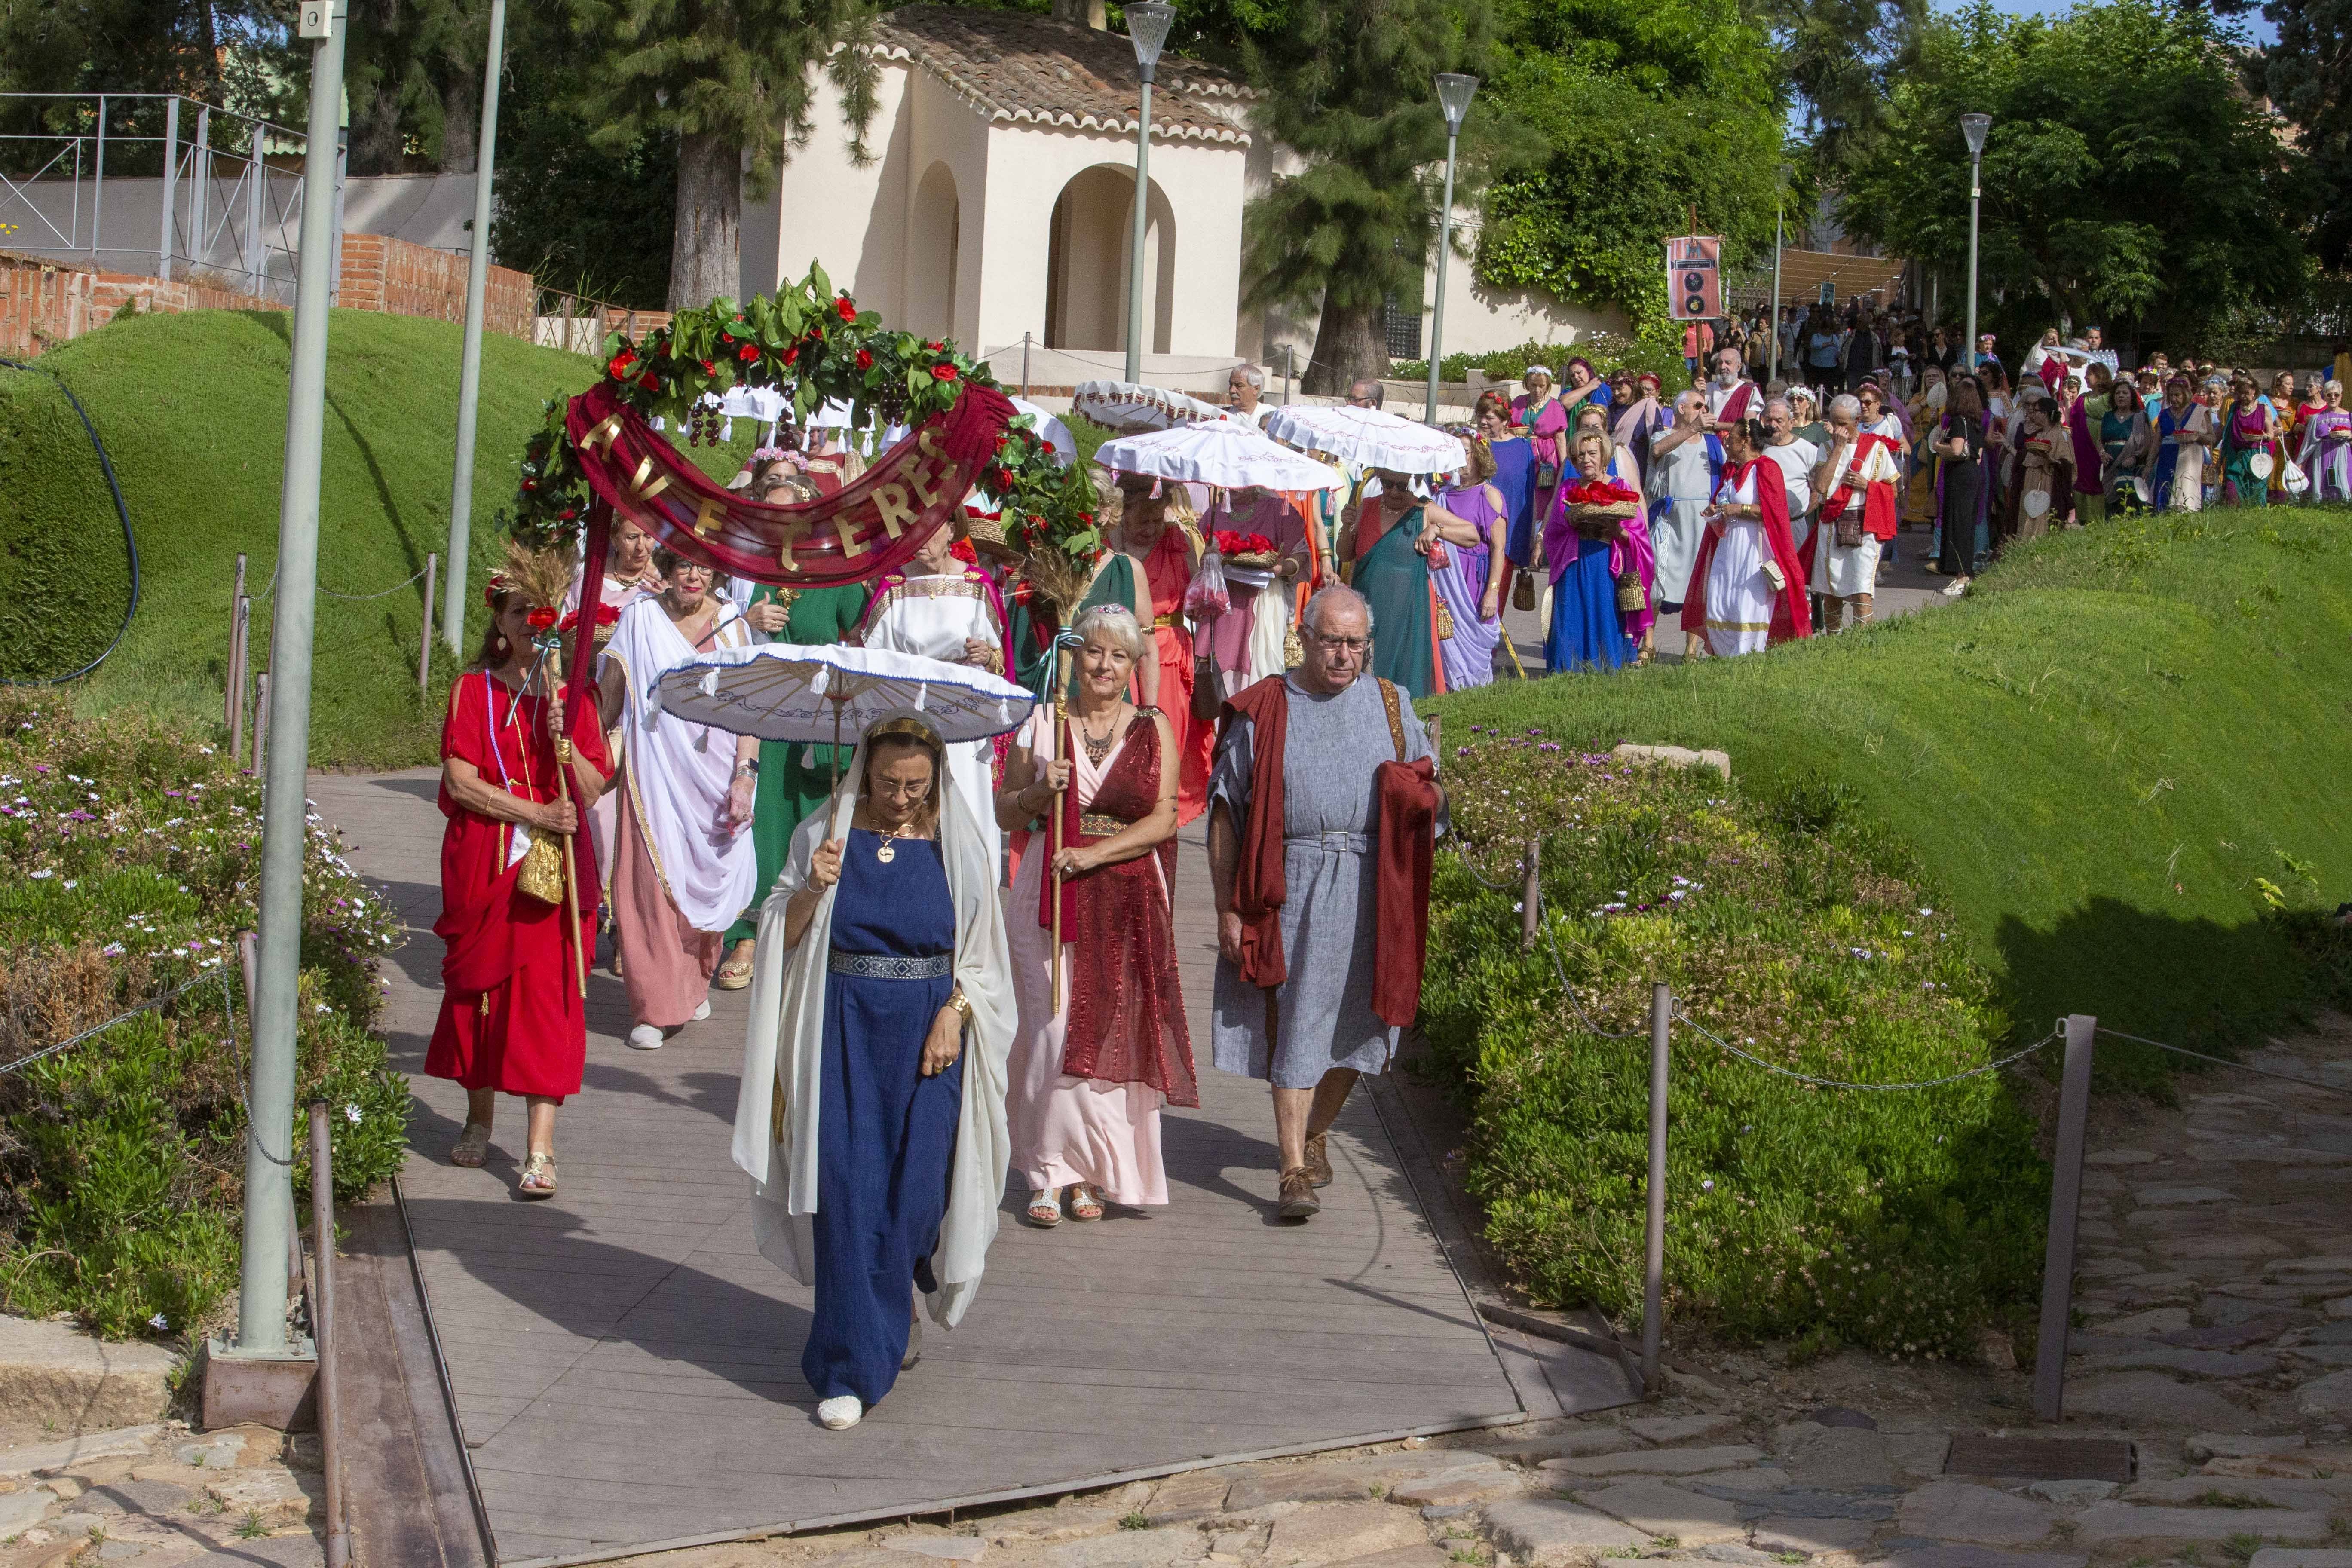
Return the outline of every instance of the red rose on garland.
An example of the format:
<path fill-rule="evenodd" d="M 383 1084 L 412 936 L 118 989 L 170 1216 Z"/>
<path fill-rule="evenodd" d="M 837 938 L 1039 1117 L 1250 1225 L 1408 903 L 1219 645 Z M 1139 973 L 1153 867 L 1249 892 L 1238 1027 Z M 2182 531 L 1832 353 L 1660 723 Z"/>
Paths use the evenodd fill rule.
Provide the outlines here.
<path fill-rule="evenodd" d="M 854 323 L 857 315 L 857 310 L 854 303 L 848 296 L 843 295 L 835 301 L 835 308 L 841 321 L 846 323 Z"/>
<path fill-rule="evenodd" d="M 541 606 L 530 610 L 527 616 L 527 624 L 536 630 L 544 630 L 555 625 L 558 618 L 558 612 L 551 607 Z"/>
<path fill-rule="evenodd" d="M 932 366 L 931 374 L 940 382 L 951 382 L 957 379 L 958 372 L 952 363 L 941 363 Z"/>
<path fill-rule="evenodd" d="M 761 352 L 758 344 L 747 342 L 739 347 L 737 357 L 740 361 L 745 363 L 756 362 Z"/>
<path fill-rule="evenodd" d="M 870 369 L 875 360 L 870 351 L 859 349 L 856 355 L 856 363 L 860 370 Z"/>
<path fill-rule="evenodd" d="M 624 350 L 608 363 L 607 370 L 610 376 L 617 380 L 628 380 L 637 362 L 633 353 Z"/>

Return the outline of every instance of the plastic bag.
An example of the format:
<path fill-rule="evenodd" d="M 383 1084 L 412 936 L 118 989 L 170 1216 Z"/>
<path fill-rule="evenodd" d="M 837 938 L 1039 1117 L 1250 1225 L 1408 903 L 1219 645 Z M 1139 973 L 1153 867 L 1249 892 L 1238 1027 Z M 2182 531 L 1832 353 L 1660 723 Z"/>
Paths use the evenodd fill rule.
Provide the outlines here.
<path fill-rule="evenodd" d="M 1183 612 L 1197 626 L 1222 616 L 1231 609 L 1230 589 L 1225 578 L 1222 557 L 1218 552 L 1212 550 L 1205 552 L 1186 594 L 1183 605 Z"/>

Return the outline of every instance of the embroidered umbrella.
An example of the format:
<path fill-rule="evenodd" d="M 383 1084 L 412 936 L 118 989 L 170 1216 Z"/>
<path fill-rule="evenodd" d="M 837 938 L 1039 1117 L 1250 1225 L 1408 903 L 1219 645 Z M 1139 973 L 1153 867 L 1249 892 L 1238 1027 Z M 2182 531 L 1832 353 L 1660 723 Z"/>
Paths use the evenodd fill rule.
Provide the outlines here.
<path fill-rule="evenodd" d="M 1343 475 L 1332 468 L 1284 447 L 1245 421 L 1222 418 L 1106 442 L 1095 452 L 1094 462 L 1107 468 L 1230 489 L 1251 487 L 1290 492 L 1336 489 L 1347 483 Z"/>
<path fill-rule="evenodd" d="M 1223 410 L 1182 393 L 1153 386 L 1111 380 L 1084 382 L 1076 388 L 1071 404 L 1075 412 L 1118 432 L 1155 431 L 1222 416 Z"/>
<path fill-rule="evenodd" d="M 1010 400 L 1018 415 L 1030 416 L 1034 433 L 1052 451 L 1057 462 L 1066 468 L 1078 456 L 1076 444 L 1066 424 L 1050 411 L 1024 398 L 1013 396 Z"/>
<path fill-rule="evenodd" d="M 1276 408 L 1267 416 L 1264 429 L 1269 437 L 1304 450 L 1324 452 L 1354 469 L 1378 468 L 1403 474 L 1444 474 L 1458 471 L 1468 464 L 1464 441 L 1445 431 L 1382 410 L 1345 405 L 1293 405 Z"/>
<path fill-rule="evenodd" d="M 656 683 L 653 703 L 660 713 L 765 740 L 834 743 L 835 784 L 842 732 L 861 733 L 873 721 L 911 710 L 920 713 L 944 742 L 979 741 L 1018 728 L 1037 700 L 1035 694 L 990 671 L 904 652 L 834 645 L 803 646 L 773 643 L 717 651 L 668 670 Z"/>

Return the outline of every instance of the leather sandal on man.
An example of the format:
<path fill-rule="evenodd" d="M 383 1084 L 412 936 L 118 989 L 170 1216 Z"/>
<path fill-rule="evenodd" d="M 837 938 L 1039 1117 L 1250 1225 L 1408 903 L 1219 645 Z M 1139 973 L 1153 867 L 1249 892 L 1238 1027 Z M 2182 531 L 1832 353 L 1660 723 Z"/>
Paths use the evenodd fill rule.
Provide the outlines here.
<path fill-rule="evenodd" d="M 1328 1155 L 1328 1132 L 1309 1134 L 1305 1141 L 1306 1167 L 1310 1173 L 1312 1184 L 1317 1189 L 1327 1187 L 1334 1181 L 1334 1173 Z"/>
<path fill-rule="evenodd" d="M 1311 1173 L 1308 1167 L 1302 1165 L 1284 1171 L 1279 1177 L 1278 1216 L 1284 1219 L 1303 1221 L 1319 1213 L 1320 1204 L 1315 1194 Z"/>

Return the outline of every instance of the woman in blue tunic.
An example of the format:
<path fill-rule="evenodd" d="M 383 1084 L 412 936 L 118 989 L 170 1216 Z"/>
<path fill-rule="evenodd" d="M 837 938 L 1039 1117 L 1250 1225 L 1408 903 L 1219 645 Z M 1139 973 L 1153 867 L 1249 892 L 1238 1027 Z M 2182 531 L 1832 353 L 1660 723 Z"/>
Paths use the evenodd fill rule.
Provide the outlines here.
<path fill-rule="evenodd" d="M 1555 674 L 1585 669 L 1615 670 L 1635 661 L 1636 648 L 1620 614 L 1616 579 L 1610 570 L 1612 539 L 1581 534 L 1570 514 L 1569 492 L 1583 484 L 1609 483 L 1612 445 L 1602 432 L 1581 433 L 1571 458 L 1581 479 L 1560 486 L 1545 529 L 1544 552 L 1551 574 L 1552 590 L 1545 647 L 1547 671 Z"/>
<path fill-rule="evenodd" d="M 924 720 L 906 715 L 871 728 L 829 810 L 805 823 L 762 913 L 735 1158 L 755 1179 L 754 1228 L 763 1253 L 814 1289 L 813 1319 L 801 1364 L 826 1427 L 854 1426 L 920 1352 L 912 1296 L 920 1290 L 943 1325 L 952 1327 L 977 1284 L 1005 1173 L 1004 1071 L 1013 1015 L 1004 925 L 978 827 L 960 791 L 941 788 L 942 742 Z"/>
<path fill-rule="evenodd" d="M 1383 489 L 1379 496 L 1362 499 L 1349 533 L 1343 537 L 1342 553 L 1353 547 L 1350 584 L 1369 604 L 1375 620 L 1369 672 L 1391 681 L 1416 700 L 1444 690 L 1442 659 L 1434 630 L 1432 580 L 1424 540 L 1423 503 L 1412 494 L 1410 476 L 1383 470 L 1376 472 Z"/>

